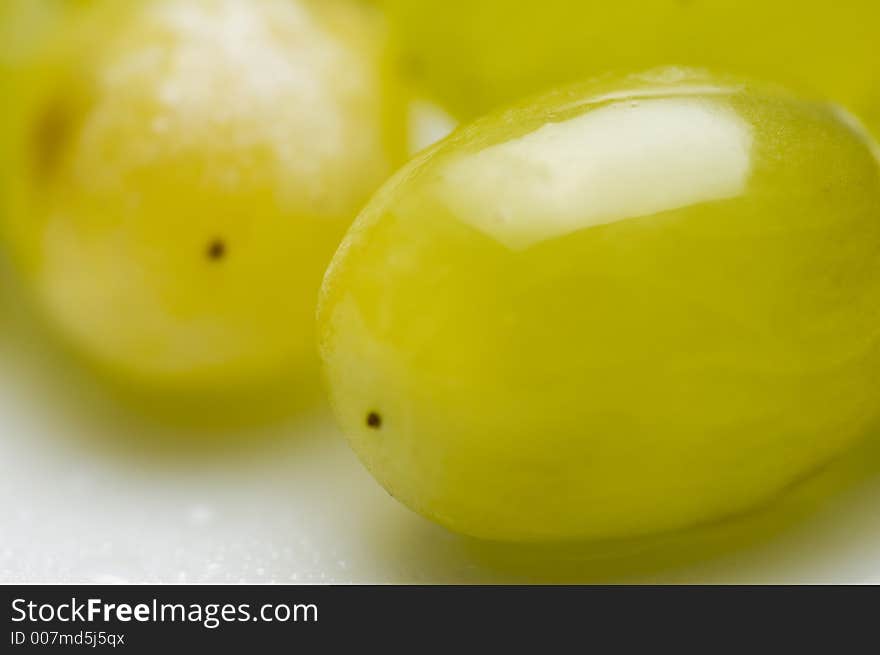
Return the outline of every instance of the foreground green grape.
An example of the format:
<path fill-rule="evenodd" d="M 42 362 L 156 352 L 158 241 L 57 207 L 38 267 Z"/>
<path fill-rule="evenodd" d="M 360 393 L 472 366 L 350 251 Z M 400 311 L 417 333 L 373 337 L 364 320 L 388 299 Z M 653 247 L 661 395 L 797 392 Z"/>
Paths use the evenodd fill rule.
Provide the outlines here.
<path fill-rule="evenodd" d="M 461 116 L 475 116 L 499 104 L 559 83 L 614 71 L 629 71 L 664 65 L 706 66 L 794 85 L 806 85 L 835 98 L 880 128 L 880 59 L 877 55 L 877 35 L 880 22 L 880 4 L 874 0 L 841 0 L 833 5 L 811 0 L 621 0 L 614 2 L 587 0 L 384 0 L 415 73 Z"/>
<path fill-rule="evenodd" d="M 319 310 L 320 341 L 333 404 L 355 451 L 390 493 L 422 514 L 465 534 L 500 540 L 552 540 L 620 537 L 676 529 L 740 512 L 778 493 L 852 444 L 878 414 L 880 360 L 880 171 L 871 146 L 856 122 L 834 106 L 801 101 L 777 90 L 680 70 L 664 71 L 573 88 L 487 118 L 463 129 L 410 164 L 378 193 L 352 227 L 326 275 Z"/>
<path fill-rule="evenodd" d="M 383 36 L 363 6 L 344 2 L 272 0 L 160 0 L 153 2 L 112 2 L 82 18 L 51 51 L 21 73 L 15 107 L 8 108 L 7 157 L 10 236 L 17 258 L 47 313 L 66 337 L 115 375 L 158 388 L 189 390 L 225 389 L 315 372 L 314 309 L 323 269 L 358 209 L 402 158 L 405 144 L 400 93 L 386 70 Z"/>

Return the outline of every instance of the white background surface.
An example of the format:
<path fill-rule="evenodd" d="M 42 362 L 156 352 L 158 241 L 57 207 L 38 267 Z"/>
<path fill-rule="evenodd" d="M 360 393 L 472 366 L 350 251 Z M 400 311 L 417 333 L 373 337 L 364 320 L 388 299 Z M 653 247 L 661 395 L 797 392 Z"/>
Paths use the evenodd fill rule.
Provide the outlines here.
<path fill-rule="evenodd" d="M 210 438 L 193 443 L 189 434 L 149 421 L 121 407 L 109 394 L 52 347 L 26 312 L 4 269 L 0 268 L 0 409 L 0 583 L 27 582 L 430 583 L 623 582 L 867 582 L 880 583 L 880 428 L 865 444 L 771 505 L 746 517 L 686 533 L 637 542 L 580 546 L 523 547 L 481 543 L 449 533 L 409 512 L 390 497 L 364 471 L 324 411 L 271 427 L 245 429 L 222 435 L 223 448 Z M 415 116 L 416 138 L 424 144 L 445 133 L 448 120 L 425 109 Z M 176 441 L 189 444 L 184 450 L 160 445 Z"/>

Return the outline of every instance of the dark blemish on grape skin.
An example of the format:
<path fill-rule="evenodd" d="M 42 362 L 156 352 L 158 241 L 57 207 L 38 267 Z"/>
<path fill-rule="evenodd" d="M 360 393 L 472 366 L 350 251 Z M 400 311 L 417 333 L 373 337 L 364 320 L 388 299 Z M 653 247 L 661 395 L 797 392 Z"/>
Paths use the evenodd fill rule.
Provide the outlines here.
<path fill-rule="evenodd" d="M 367 414 L 366 419 L 366 424 L 369 428 L 374 429 L 379 429 L 382 424 L 382 420 L 381 415 L 374 411 L 372 411 Z"/>
<path fill-rule="evenodd" d="M 401 63 L 401 69 L 403 74 L 407 79 L 418 80 L 424 78 L 427 67 L 425 63 L 421 58 L 414 56 L 408 56 L 403 59 Z"/>
<path fill-rule="evenodd" d="M 38 180 L 46 181 L 50 179 L 58 168 L 65 145 L 69 140 L 73 129 L 73 118 L 70 108 L 62 101 L 56 100 L 47 107 L 37 121 L 33 137 L 35 175 Z"/>
<path fill-rule="evenodd" d="M 206 250 L 206 256 L 211 260 L 217 261 L 222 259 L 225 257 L 227 248 L 225 242 L 221 239 L 215 239 L 210 242 Z"/>

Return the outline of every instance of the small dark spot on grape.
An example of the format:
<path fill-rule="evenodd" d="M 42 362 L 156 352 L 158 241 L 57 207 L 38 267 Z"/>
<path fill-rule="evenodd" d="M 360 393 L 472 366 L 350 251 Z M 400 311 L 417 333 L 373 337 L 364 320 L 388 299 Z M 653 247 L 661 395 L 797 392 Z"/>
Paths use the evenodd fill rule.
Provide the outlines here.
<path fill-rule="evenodd" d="M 366 419 L 366 425 L 373 429 L 377 429 L 381 428 L 382 422 L 382 418 L 380 414 L 374 411 L 372 411 L 367 414 Z"/>
<path fill-rule="evenodd" d="M 226 256 L 227 248 L 225 242 L 221 239 L 215 239 L 209 243 L 206 252 L 206 256 L 211 260 L 217 261 L 222 259 Z"/>
<path fill-rule="evenodd" d="M 74 128 L 74 121 L 71 108 L 62 100 L 56 100 L 47 106 L 36 122 L 33 135 L 33 143 L 35 175 L 38 180 L 45 181 L 51 179 L 59 166 L 65 146 L 70 139 Z"/>
<path fill-rule="evenodd" d="M 409 56 L 402 59 L 401 68 L 404 75 L 409 79 L 417 80 L 424 77 L 427 66 L 421 58 L 412 56 Z"/>

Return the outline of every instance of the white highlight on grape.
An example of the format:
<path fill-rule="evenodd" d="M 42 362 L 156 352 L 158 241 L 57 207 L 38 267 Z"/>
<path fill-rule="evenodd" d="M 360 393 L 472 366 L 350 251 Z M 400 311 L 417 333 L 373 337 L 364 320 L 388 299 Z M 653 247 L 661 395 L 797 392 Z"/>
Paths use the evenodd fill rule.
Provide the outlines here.
<path fill-rule="evenodd" d="M 263 166 L 255 153 L 272 153 L 279 201 L 288 211 L 337 217 L 348 213 L 392 168 L 384 159 L 381 132 L 382 111 L 378 68 L 370 45 L 346 42 L 344 35 L 332 33 L 306 3 L 283 0 L 219 0 L 213 1 L 165 0 L 146 6 L 138 20 L 154 32 L 147 40 L 142 33 L 136 47 L 126 48 L 101 71 L 101 99 L 84 127 L 83 170 L 90 171 L 82 183 L 112 189 L 120 188 L 130 170 L 149 165 L 173 152 L 204 151 L 208 146 L 241 152 L 239 168 L 244 172 Z M 156 113 L 142 139 L 132 139 L 125 118 L 135 106 L 150 106 Z M 209 164 L 205 171 L 206 183 L 234 189 L 236 181 L 229 182 L 227 164 Z M 109 165 L 101 160 L 117 141 L 125 141 L 125 150 Z M 229 142 L 217 142 L 218 134 L 228 135 Z"/>
<path fill-rule="evenodd" d="M 832 104 L 832 109 L 836 116 L 863 140 L 864 140 L 876 160 L 880 163 L 880 143 L 876 140 L 871 132 L 857 116 L 841 105 L 836 104 Z"/>
<path fill-rule="evenodd" d="M 743 192 L 749 179 L 753 134 L 751 125 L 725 104 L 701 99 L 675 97 L 614 103 L 559 123 L 550 123 L 522 137 L 453 158 L 447 163 L 436 192 L 459 219 L 515 250 L 524 249 L 545 240 L 627 218 L 641 217 L 709 201 L 735 197 Z"/>
<path fill-rule="evenodd" d="M 457 125 L 457 121 L 436 104 L 423 100 L 415 100 L 409 104 L 409 129 L 408 138 L 410 153 L 415 154 L 443 139 L 451 133 Z"/>

